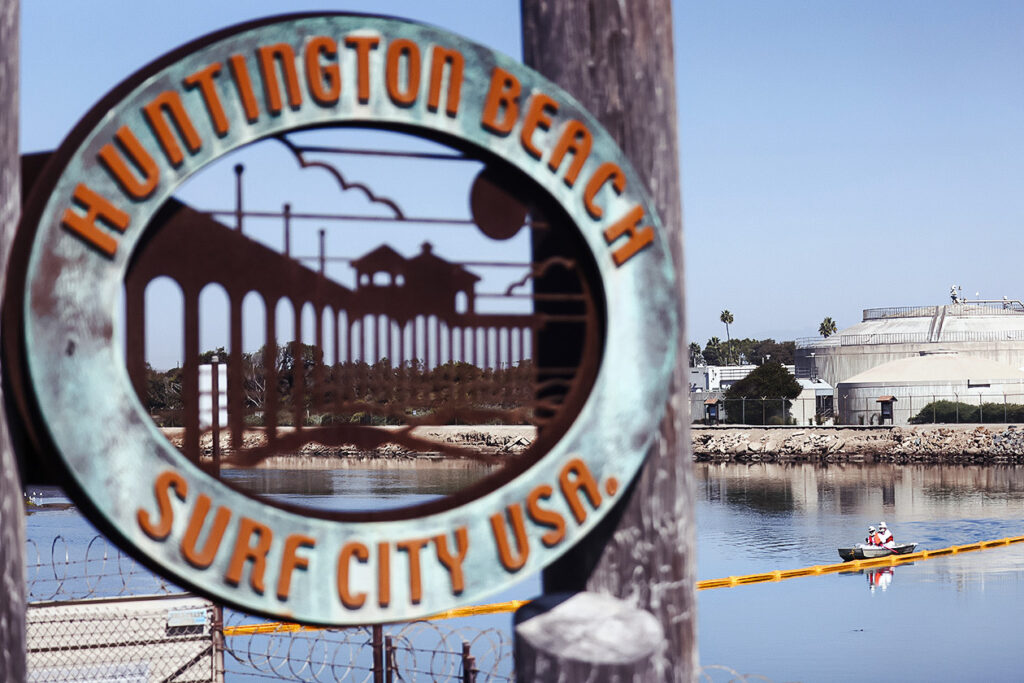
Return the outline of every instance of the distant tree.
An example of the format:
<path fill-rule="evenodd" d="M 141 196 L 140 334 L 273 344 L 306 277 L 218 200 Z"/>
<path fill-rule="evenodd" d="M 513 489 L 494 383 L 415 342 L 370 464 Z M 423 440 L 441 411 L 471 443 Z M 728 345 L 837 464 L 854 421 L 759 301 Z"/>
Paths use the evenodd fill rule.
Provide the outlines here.
<path fill-rule="evenodd" d="M 712 347 L 717 346 L 720 352 L 720 362 L 713 362 L 706 349 L 703 356 L 706 363 L 710 365 L 718 365 L 727 363 L 729 359 L 742 364 L 749 364 L 760 365 L 769 360 L 776 360 L 784 365 L 790 365 L 794 364 L 795 348 L 795 343 L 791 341 L 778 342 L 770 338 L 761 340 L 749 338 L 731 340 L 731 348 L 720 342 L 715 343 L 716 337 L 707 343 Z M 714 356 L 714 349 L 710 354 Z"/>
<path fill-rule="evenodd" d="M 717 366 L 726 364 L 725 350 L 721 341 L 717 336 L 713 336 L 707 342 L 702 354 L 705 361 L 708 365 Z"/>
<path fill-rule="evenodd" d="M 792 399 L 801 394 L 802 388 L 793 375 L 777 360 L 772 359 L 754 370 L 745 377 L 732 385 L 725 394 L 726 421 L 730 423 L 764 424 L 785 424 Z"/>
<path fill-rule="evenodd" d="M 819 334 L 824 338 L 826 338 L 837 332 L 837 323 L 830 317 L 825 317 L 819 327 Z"/>
<path fill-rule="evenodd" d="M 146 366 L 147 394 L 147 408 L 151 414 L 159 411 L 180 410 L 181 406 L 181 382 L 182 368 L 175 368 L 162 372 L 154 370 L 147 361 Z"/>
<path fill-rule="evenodd" d="M 726 309 L 721 312 L 719 320 L 725 324 L 727 335 L 728 353 L 729 361 L 733 361 L 732 347 L 729 327 L 734 321 L 734 317 L 732 313 Z"/>
<path fill-rule="evenodd" d="M 211 364 L 213 356 L 218 356 L 218 363 L 227 363 L 229 359 L 229 354 L 222 345 L 213 350 L 208 350 L 201 353 L 199 357 L 199 364 Z"/>
<path fill-rule="evenodd" d="M 689 345 L 689 355 L 690 367 L 696 367 L 705 363 L 705 360 L 698 342 L 691 342 Z"/>
<path fill-rule="evenodd" d="M 774 360 L 784 365 L 790 365 L 794 364 L 795 348 L 795 343 L 791 341 L 778 342 L 770 338 L 756 341 L 749 349 L 747 359 L 749 363 L 760 365 L 769 360 Z"/>

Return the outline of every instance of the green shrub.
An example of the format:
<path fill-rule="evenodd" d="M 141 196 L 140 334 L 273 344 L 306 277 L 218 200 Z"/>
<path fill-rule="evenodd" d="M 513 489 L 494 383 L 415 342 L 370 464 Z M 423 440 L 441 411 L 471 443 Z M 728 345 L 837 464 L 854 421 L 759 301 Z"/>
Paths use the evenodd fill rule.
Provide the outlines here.
<path fill-rule="evenodd" d="M 1024 421 L 1024 405 L 988 402 L 981 405 L 945 400 L 929 402 L 920 412 L 909 420 L 911 424 L 954 423 L 1014 423 Z"/>

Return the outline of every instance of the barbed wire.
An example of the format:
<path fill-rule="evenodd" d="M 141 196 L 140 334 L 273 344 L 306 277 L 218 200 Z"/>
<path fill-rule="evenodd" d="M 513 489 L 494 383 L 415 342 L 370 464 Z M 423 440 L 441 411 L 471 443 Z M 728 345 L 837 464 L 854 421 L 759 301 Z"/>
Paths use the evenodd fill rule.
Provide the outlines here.
<path fill-rule="evenodd" d="M 58 534 L 48 546 L 41 546 L 29 538 L 26 547 L 26 582 L 29 602 L 75 600 L 90 598 L 181 593 L 182 589 L 151 572 L 99 534 L 86 543 L 72 542 Z"/>
<path fill-rule="evenodd" d="M 258 629 L 250 631 L 244 628 L 253 618 L 236 613 L 228 618 L 224 631 L 239 634 L 225 639 L 225 652 L 236 661 L 264 676 L 282 680 L 309 681 L 373 681 L 375 670 L 375 659 L 380 662 L 388 679 L 397 681 L 430 680 L 438 683 L 464 681 L 470 668 L 475 681 L 501 683 L 514 681 L 513 649 L 508 635 L 498 628 L 456 627 L 423 621 L 377 627 L 361 627 L 294 630 L 284 623 L 279 630 Z"/>
<path fill-rule="evenodd" d="M 257 616 L 228 611 L 221 629 L 224 654 L 240 666 L 227 668 L 250 678 L 284 681 L 351 681 L 355 683 L 371 683 L 379 670 L 387 681 L 429 680 L 438 683 L 457 683 L 468 679 L 480 683 L 512 683 L 515 679 L 514 649 L 510 634 L 503 629 L 451 624 L 451 619 L 376 626 L 311 629 L 284 623 L 269 624 Z M 47 545 L 28 539 L 26 556 L 28 598 L 30 603 L 67 602 L 91 598 L 110 598 L 146 595 L 185 595 L 181 588 L 149 571 L 98 533 L 86 542 L 73 542 L 59 534 Z M 726 666 L 708 665 L 700 668 L 700 680 L 758 681 L 769 680 L 756 674 L 740 674 Z M 49 638 L 59 640 L 61 624 L 51 619 Z M 66 627 L 70 635 L 75 625 L 70 623 Z"/>

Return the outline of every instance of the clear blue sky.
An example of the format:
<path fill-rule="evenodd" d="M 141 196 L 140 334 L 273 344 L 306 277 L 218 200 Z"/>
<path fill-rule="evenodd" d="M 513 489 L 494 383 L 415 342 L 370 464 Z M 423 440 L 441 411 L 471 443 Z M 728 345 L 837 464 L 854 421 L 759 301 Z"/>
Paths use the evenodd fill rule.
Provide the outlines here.
<path fill-rule="evenodd" d="M 821 318 L 830 314 L 842 328 L 859 321 L 862 307 L 939 303 L 946 299 L 950 283 L 960 284 L 968 296 L 1024 298 L 1024 284 L 1018 276 L 1024 216 L 1024 3 L 1014 1 L 956 2 L 924 0 L 846 2 L 735 0 L 673 2 L 685 223 L 688 336 L 703 343 L 710 335 L 725 336 L 718 313 L 727 307 L 735 315 L 732 336 L 785 339 L 815 334 Z M 137 68 L 175 46 L 216 28 L 286 10 L 347 9 L 404 16 L 433 23 L 519 58 L 519 1 L 282 3 L 270 1 L 135 3 L 28 0 L 22 3 L 21 147 L 27 152 L 55 147 L 78 119 L 106 91 Z"/>

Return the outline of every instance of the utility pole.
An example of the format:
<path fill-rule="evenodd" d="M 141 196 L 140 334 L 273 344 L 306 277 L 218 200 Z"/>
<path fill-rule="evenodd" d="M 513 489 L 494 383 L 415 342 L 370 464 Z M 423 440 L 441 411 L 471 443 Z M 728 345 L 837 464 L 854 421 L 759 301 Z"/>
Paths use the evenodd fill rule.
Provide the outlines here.
<path fill-rule="evenodd" d="M 20 479 L 5 414 L 0 409 L 0 679 L 13 682 L 25 681 L 26 674 L 25 651 L 25 603 L 26 597 L 24 567 L 25 532 L 24 527 L 24 504 Z M 5 282 L 9 254 L 21 208 L 20 158 L 18 146 L 19 66 L 19 0 L 0 0 L 0 292 Z"/>
<path fill-rule="evenodd" d="M 521 0 L 524 62 L 575 96 L 608 130 L 645 181 L 664 225 L 666 238 L 676 266 L 679 301 L 683 301 L 683 235 L 679 175 L 671 0 Z M 664 631 L 664 640 L 645 665 L 622 680 L 693 681 L 696 676 L 696 647 L 693 476 L 689 431 L 687 359 L 683 349 L 678 350 L 669 397 L 656 439 L 646 463 L 618 509 L 607 516 L 601 527 L 544 573 L 545 594 L 585 591 L 618 597 L 655 616 Z M 584 675 L 579 662 L 548 662 L 530 671 L 535 680 L 561 680 L 558 666 L 567 677 Z M 603 680 L 620 674 L 594 663 L 587 680 Z M 679 324 L 685 319 L 680 302 Z"/>

